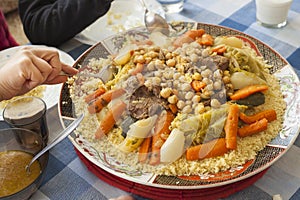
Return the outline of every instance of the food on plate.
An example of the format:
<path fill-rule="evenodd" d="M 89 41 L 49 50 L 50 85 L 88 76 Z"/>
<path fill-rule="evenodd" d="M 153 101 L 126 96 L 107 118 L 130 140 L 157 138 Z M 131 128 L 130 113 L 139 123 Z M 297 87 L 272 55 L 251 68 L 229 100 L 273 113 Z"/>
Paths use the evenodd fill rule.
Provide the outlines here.
<path fill-rule="evenodd" d="M 41 98 L 43 97 L 45 89 L 46 89 L 46 86 L 44 85 L 40 85 L 23 95 L 14 97 L 12 99 L 8 100 L 4 100 L 0 102 L 0 108 L 4 108 L 8 103 L 13 101 L 20 97 L 25 96 L 33 96 Z"/>
<path fill-rule="evenodd" d="M 280 131 L 282 127 L 285 104 L 278 80 L 274 75 L 270 74 L 271 67 L 255 49 L 251 48 L 247 41 L 235 36 L 214 36 L 208 33 L 203 28 L 198 30 L 189 30 L 180 36 L 171 38 L 164 38 L 169 41 L 160 45 L 152 35 L 149 40 L 139 41 L 129 37 L 127 43 L 133 44 L 130 49 L 118 55 L 112 55 L 107 58 L 92 58 L 87 67 L 81 71 L 93 69 L 95 73 L 108 65 L 114 65 L 117 69 L 112 78 L 104 83 L 98 78 L 79 76 L 75 76 L 70 88 L 71 97 L 75 106 L 75 113 L 86 113 L 85 118 L 77 130 L 80 134 L 90 142 L 97 151 L 106 153 L 119 162 L 130 165 L 134 169 L 166 175 L 196 175 L 208 173 L 215 173 L 239 166 L 254 158 Z"/>

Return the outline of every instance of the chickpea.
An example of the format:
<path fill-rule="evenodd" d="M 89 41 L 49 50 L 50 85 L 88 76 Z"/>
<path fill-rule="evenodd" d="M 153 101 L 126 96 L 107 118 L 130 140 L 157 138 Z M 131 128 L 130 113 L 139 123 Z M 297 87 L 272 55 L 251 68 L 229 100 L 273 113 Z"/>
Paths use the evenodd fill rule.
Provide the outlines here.
<path fill-rule="evenodd" d="M 199 103 L 201 101 L 201 97 L 198 95 L 194 95 L 192 99 L 192 102 L 195 103 Z"/>
<path fill-rule="evenodd" d="M 189 91 L 189 93 L 188 91 L 185 95 L 185 99 L 188 100 L 192 99 L 194 96 L 194 92 Z"/>
<path fill-rule="evenodd" d="M 206 87 L 207 90 L 209 91 L 213 91 L 214 89 L 212 82 L 210 85 L 209 83 Z"/>
<path fill-rule="evenodd" d="M 149 71 L 153 71 L 155 69 L 155 65 L 153 61 L 151 61 L 147 66 L 147 70 Z"/>
<path fill-rule="evenodd" d="M 211 100 L 210 104 L 212 108 L 218 108 L 222 105 L 221 104 L 217 99 L 211 99 Z"/>
<path fill-rule="evenodd" d="M 179 109 L 183 109 L 185 105 L 185 102 L 181 100 L 180 99 L 177 103 L 177 108 Z"/>
<path fill-rule="evenodd" d="M 221 90 L 222 89 L 222 85 L 221 81 L 217 81 L 213 83 L 213 86 L 214 90 Z"/>
<path fill-rule="evenodd" d="M 169 67 L 174 67 L 176 65 L 176 61 L 174 59 L 170 59 L 166 61 L 166 65 Z"/>
<path fill-rule="evenodd" d="M 135 56 L 134 59 L 134 63 L 141 63 L 141 64 L 145 63 L 145 60 L 143 55 L 138 55 L 140 56 Z"/>
<path fill-rule="evenodd" d="M 161 81 L 161 78 L 159 77 L 153 77 L 152 80 L 153 84 L 156 85 L 160 85 Z"/>
<path fill-rule="evenodd" d="M 200 103 L 196 105 L 194 113 L 195 112 L 197 114 L 201 114 L 205 112 L 205 108 L 203 104 L 204 103 Z"/>
<path fill-rule="evenodd" d="M 190 91 L 191 89 L 191 85 L 188 83 L 184 83 L 180 85 L 180 89 L 183 91 Z"/>
<path fill-rule="evenodd" d="M 152 58 L 157 58 L 158 56 L 158 52 L 151 51 L 147 53 L 147 57 L 148 56 Z"/>
<path fill-rule="evenodd" d="M 208 57 L 209 55 L 209 50 L 207 49 L 203 49 L 202 54 L 203 57 Z"/>
<path fill-rule="evenodd" d="M 173 57 L 172 53 L 170 52 L 168 52 L 165 56 L 166 59 L 172 59 Z"/>
<path fill-rule="evenodd" d="M 197 62 L 198 60 L 198 55 L 194 53 L 190 56 L 191 61 L 193 62 Z"/>
<path fill-rule="evenodd" d="M 202 80 L 202 77 L 200 73 L 197 72 L 192 75 L 192 79 L 197 80 Z"/>
<path fill-rule="evenodd" d="M 178 73 L 174 73 L 173 78 L 173 79 L 178 80 L 181 75 L 181 74 L 177 72 Z"/>
<path fill-rule="evenodd" d="M 223 78 L 223 82 L 226 84 L 230 83 L 231 81 L 230 82 L 230 77 L 228 76 L 224 76 Z"/>
<path fill-rule="evenodd" d="M 164 98 L 168 98 L 172 93 L 172 89 L 170 88 L 163 88 L 160 93 L 160 95 Z"/>
<path fill-rule="evenodd" d="M 173 96 L 168 97 L 168 102 L 172 104 L 176 104 L 178 101 L 178 97 L 175 95 L 171 95 Z"/>
<path fill-rule="evenodd" d="M 187 105 L 182 109 L 182 113 L 188 114 L 189 113 L 193 110 L 192 109 L 190 105 Z"/>
<path fill-rule="evenodd" d="M 211 77 L 212 73 L 213 72 L 209 69 L 205 69 L 205 70 L 201 72 L 202 77 L 208 78 Z"/>

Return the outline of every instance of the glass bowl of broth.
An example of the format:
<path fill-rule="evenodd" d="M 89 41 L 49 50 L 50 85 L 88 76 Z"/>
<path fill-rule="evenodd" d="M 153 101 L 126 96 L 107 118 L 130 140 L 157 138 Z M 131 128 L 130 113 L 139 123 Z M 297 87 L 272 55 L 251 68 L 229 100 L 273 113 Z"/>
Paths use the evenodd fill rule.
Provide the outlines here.
<path fill-rule="evenodd" d="M 5 129 L 0 129 L 0 189 L 0 200 L 18 200 L 29 199 L 32 195 L 40 186 L 43 180 L 48 162 L 49 156 L 49 151 L 42 156 L 35 162 L 30 166 L 30 172 L 26 171 L 26 167 L 34 156 L 45 147 L 45 143 L 40 135 L 34 132 L 27 129 L 17 128 L 9 128 Z"/>

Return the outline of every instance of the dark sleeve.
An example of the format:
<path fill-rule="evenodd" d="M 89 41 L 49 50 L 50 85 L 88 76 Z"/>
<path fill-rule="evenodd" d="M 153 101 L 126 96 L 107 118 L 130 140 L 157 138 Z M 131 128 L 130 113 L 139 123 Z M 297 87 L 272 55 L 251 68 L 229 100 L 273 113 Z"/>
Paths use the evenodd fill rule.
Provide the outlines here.
<path fill-rule="evenodd" d="M 24 32 L 32 44 L 43 44 L 51 46 L 57 46 L 70 39 L 80 32 L 100 17 L 107 13 L 110 7 L 112 0 L 19 0 L 19 12 L 21 20 L 23 24 Z"/>

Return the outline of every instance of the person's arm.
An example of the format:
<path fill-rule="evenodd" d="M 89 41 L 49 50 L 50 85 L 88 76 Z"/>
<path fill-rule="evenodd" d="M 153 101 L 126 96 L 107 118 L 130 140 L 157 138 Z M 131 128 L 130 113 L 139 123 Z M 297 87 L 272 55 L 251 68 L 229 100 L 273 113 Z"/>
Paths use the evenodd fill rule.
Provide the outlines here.
<path fill-rule="evenodd" d="M 79 71 L 65 64 L 60 61 L 59 54 L 57 50 L 53 48 L 45 47 L 40 47 L 40 48 L 28 46 L 29 47 L 22 47 L 0 70 L 0 101 L 3 100 L 9 99 L 17 95 L 22 95 L 26 93 L 37 86 L 43 84 L 55 84 L 65 82 L 68 77 L 60 75 L 60 72 L 63 71 L 67 74 L 74 75 Z"/>
<path fill-rule="evenodd" d="M 32 44 L 45 44 L 51 46 L 57 46 L 70 39 L 99 18 L 108 12 L 112 0 L 19 0 L 19 12 L 21 20 L 23 24 L 24 32 Z M 99 34 L 101 34 L 101 30 L 99 30 Z"/>

